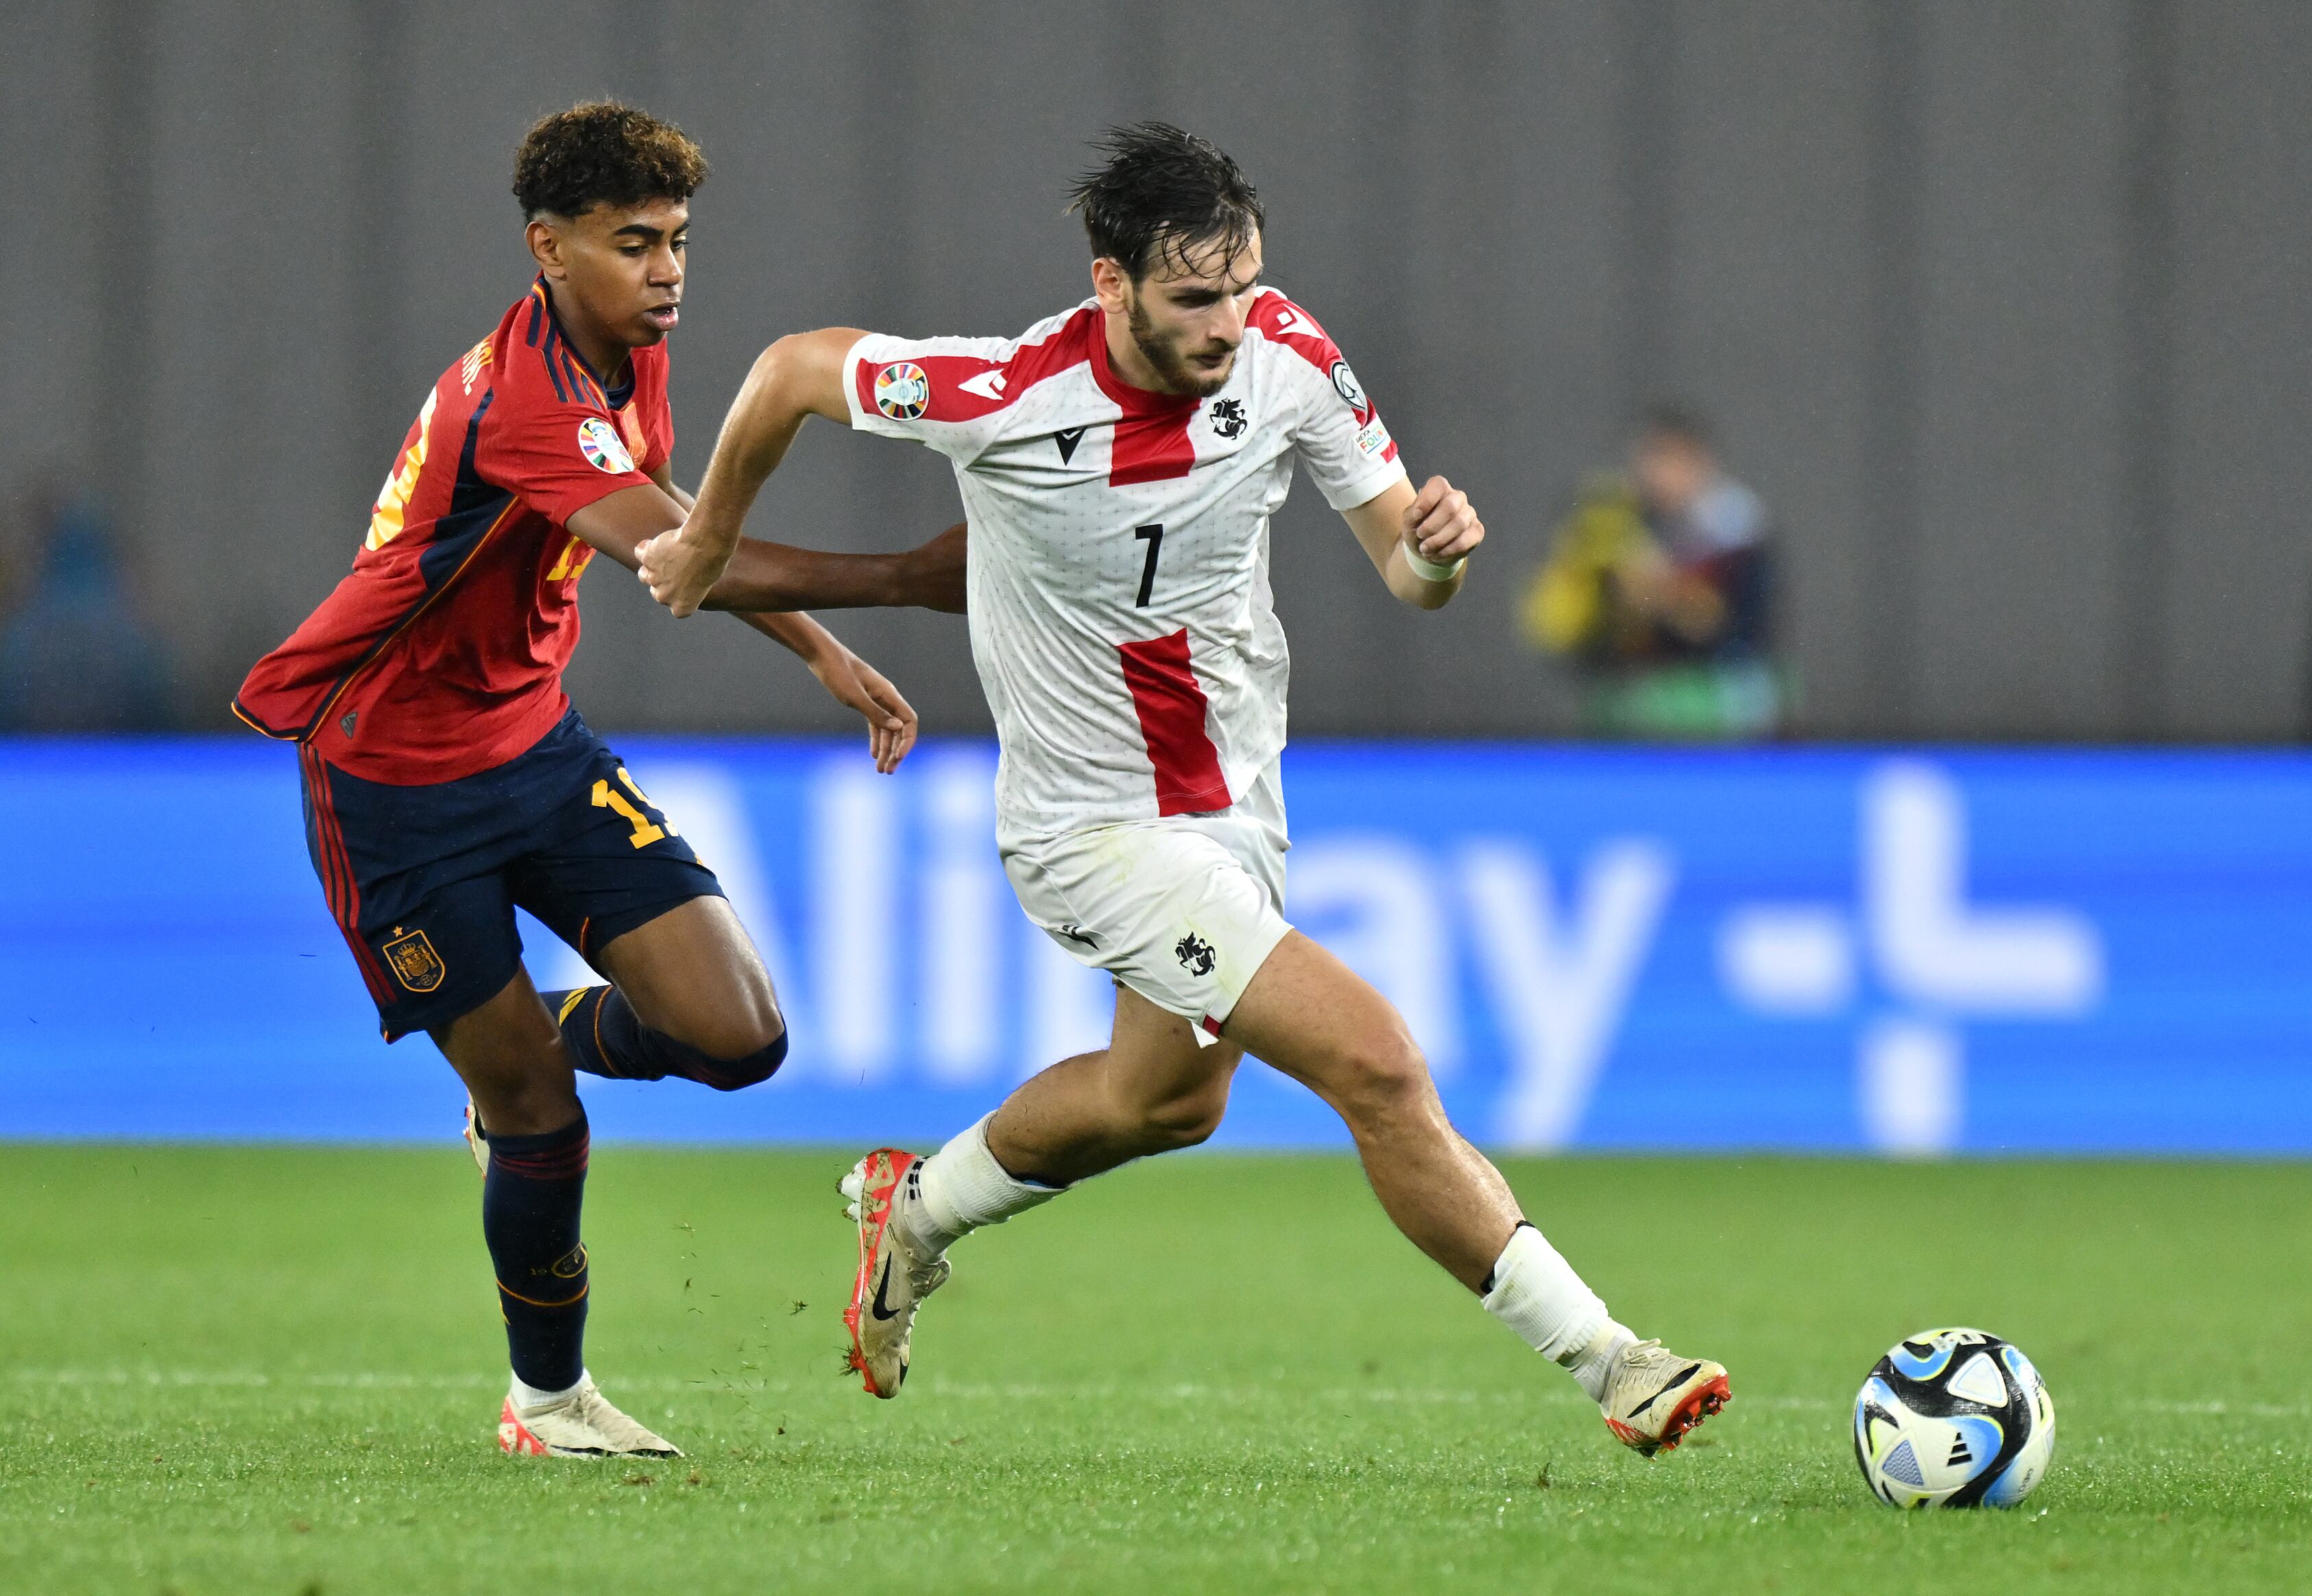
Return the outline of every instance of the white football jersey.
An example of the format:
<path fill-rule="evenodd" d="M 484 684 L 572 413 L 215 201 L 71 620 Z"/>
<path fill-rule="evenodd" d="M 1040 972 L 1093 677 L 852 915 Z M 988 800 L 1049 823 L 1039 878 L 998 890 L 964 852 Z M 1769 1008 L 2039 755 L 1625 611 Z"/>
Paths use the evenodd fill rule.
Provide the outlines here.
<path fill-rule="evenodd" d="M 1017 339 L 863 338 L 847 355 L 844 374 L 854 428 L 924 443 L 951 458 L 969 524 L 968 608 L 974 657 L 999 732 L 999 829 L 1009 837 L 1047 836 L 1094 825 L 1228 809 L 1284 746 L 1288 656 L 1267 579 L 1268 518 L 1284 502 L 1297 457 L 1336 510 L 1364 504 L 1406 475 L 1394 443 L 1340 352 L 1314 320 L 1274 289 L 1258 289 L 1229 383 L 1206 399 L 1176 398 L 1127 386 L 1109 367 L 1102 311 L 1093 301 L 1041 322 Z"/>

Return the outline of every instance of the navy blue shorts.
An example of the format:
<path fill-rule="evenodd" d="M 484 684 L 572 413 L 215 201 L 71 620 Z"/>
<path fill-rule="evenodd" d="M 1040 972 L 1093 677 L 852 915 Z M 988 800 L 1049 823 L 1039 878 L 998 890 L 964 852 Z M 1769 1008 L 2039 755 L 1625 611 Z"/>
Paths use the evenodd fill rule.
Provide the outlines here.
<path fill-rule="evenodd" d="M 397 786 L 355 776 L 301 748 L 308 847 L 329 905 L 363 973 L 388 1040 L 446 1024 L 495 996 L 515 976 L 522 951 L 512 910 L 528 910 L 590 961 L 608 942 L 695 898 L 722 895 L 716 880 L 574 708 L 531 749 L 504 764 L 452 782 Z"/>

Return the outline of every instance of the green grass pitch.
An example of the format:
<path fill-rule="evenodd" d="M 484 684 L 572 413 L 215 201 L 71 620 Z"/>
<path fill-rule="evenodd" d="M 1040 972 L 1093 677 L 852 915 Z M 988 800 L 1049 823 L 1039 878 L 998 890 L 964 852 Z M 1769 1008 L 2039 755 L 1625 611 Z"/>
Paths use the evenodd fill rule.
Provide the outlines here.
<path fill-rule="evenodd" d="M 1129 1169 L 957 1250 L 955 1282 L 925 1310 L 907 1393 L 881 1405 L 836 1376 L 851 1242 L 831 1186 L 851 1153 L 597 1150 L 588 1211 L 596 1291 L 590 1363 L 609 1394 L 688 1449 L 687 1460 L 641 1466 L 514 1462 L 491 1443 L 504 1364 L 477 1232 L 477 1178 L 454 1141 L 439 1151 L 0 1147 L 0 1591 L 37 1592 L 1660 1592 L 2304 1591 L 2312 1581 L 2303 1361 L 2312 1350 L 2312 1168 L 2264 1165 L 1570 1159 L 1509 1166 L 1528 1209 L 1632 1324 L 1730 1364 L 1737 1401 L 1681 1452 L 1650 1464 L 1613 1445 L 1592 1407 L 1393 1234 L 1345 1159 L 1186 1155 Z M 1847 1443 L 1848 1402 L 1871 1361 L 1902 1334 L 1937 1323 L 1975 1323 L 2019 1341 L 2048 1376 L 2061 1415 L 2053 1475 L 2020 1512 L 1898 1515 L 1865 1496 Z"/>

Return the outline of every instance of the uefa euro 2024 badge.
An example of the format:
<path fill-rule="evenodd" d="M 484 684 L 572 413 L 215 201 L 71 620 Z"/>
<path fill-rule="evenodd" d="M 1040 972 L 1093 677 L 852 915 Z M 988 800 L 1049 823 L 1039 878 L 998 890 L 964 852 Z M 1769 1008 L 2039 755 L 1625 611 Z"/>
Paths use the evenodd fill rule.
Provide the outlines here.
<path fill-rule="evenodd" d="M 880 413 L 895 420 L 911 420 L 920 417 L 928 407 L 929 383 L 927 375 L 920 366 L 908 361 L 886 365 L 877 374 L 874 385 L 875 402 Z"/>
<path fill-rule="evenodd" d="M 601 417 L 589 417 L 579 425 L 577 434 L 579 448 L 587 460 L 598 469 L 610 474 L 626 474 L 635 470 L 634 461 L 624 442 L 611 425 Z"/>

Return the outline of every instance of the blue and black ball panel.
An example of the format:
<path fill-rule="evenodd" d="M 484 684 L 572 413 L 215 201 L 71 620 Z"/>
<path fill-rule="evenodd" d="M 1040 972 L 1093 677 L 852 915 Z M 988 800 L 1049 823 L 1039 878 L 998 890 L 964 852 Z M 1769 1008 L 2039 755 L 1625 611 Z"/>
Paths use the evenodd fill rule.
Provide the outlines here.
<path fill-rule="evenodd" d="M 1945 1506 L 2005 1505 L 2019 1499 L 2030 1484 L 2009 1471 L 2033 1431 L 2033 1393 L 2042 1388 L 2029 1362 L 2018 1348 L 1978 1331 L 1937 1330 L 1898 1345 L 1876 1364 L 1855 1403 L 1854 1441 L 1858 1463 L 1876 1493 L 1893 1502 L 1872 1475 L 1872 1459 L 1886 1477 L 1915 1490 L 1927 1489 L 1927 1469 L 1896 1415 L 1903 1411 L 1942 1421 L 1955 1430 L 1949 1455 L 1932 1460 L 1947 1480 L 1957 1470 L 1966 1482 L 1943 1501 Z"/>

